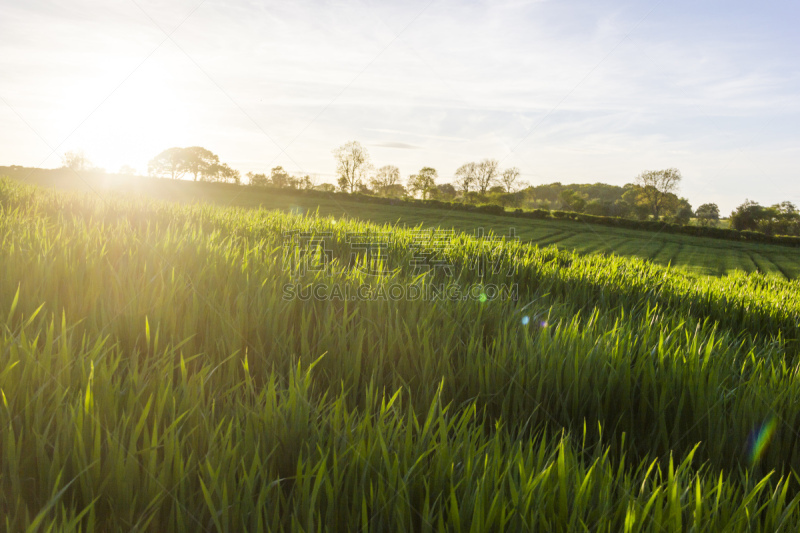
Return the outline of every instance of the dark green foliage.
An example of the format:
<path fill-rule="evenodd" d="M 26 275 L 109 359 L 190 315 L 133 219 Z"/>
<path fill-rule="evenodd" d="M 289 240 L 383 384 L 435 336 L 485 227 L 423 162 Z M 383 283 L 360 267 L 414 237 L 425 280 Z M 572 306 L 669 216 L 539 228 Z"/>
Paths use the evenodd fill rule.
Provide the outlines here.
<path fill-rule="evenodd" d="M 615 202 L 621 200 L 626 188 L 618 186 L 601 183 L 589 184 L 570 184 L 564 185 L 557 182 L 555 183 L 530 187 L 525 190 L 527 196 L 532 200 L 546 200 L 552 203 L 559 202 L 564 191 L 570 191 L 586 197 L 591 201 L 595 199 L 604 202 Z"/>
<path fill-rule="evenodd" d="M 800 236 L 800 213 L 795 205 L 788 201 L 765 208 L 756 202 L 747 200 L 733 211 L 730 218 L 731 224 L 737 230 L 759 231 L 769 235 L 779 234 Z"/>
<path fill-rule="evenodd" d="M 702 225 L 714 225 L 719 221 L 720 217 L 719 207 L 713 203 L 707 203 L 698 207 L 695 213 L 696 216 Z"/>

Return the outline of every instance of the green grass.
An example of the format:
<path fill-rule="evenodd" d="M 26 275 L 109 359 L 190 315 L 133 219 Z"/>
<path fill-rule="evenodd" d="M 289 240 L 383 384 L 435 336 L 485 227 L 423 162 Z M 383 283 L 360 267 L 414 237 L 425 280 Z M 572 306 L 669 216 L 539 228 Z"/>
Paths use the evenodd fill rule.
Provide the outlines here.
<path fill-rule="evenodd" d="M 569 221 L 533 220 L 431 208 L 382 205 L 343 201 L 337 198 L 323 199 L 299 195 L 273 194 L 269 191 L 240 186 L 154 179 L 138 177 L 119 183 L 120 177 L 87 174 L 79 177 L 69 171 L 15 170 L 5 167 L 4 171 L 18 179 L 43 186 L 75 189 L 104 195 L 116 187 L 165 200 L 212 203 L 223 206 L 258 207 L 297 212 L 318 212 L 323 216 L 355 218 L 381 224 L 390 224 L 408 227 L 441 227 L 474 234 L 480 228 L 507 236 L 512 229 L 522 240 L 543 245 L 555 244 L 561 249 L 586 253 L 609 253 L 652 260 L 665 266 L 671 264 L 692 273 L 704 275 L 723 275 L 737 270 L 775 272 L 794 280 L 800 275 L 800 248 L 752 243 L 623 229 Z M 680 253 L 671 256 L 656 252 L 666 246 L 680 245 Z M 749 256 L 754 253 L 764 257 L 764 262 L 753 262 Z"/>
<path fill-rule="evenodd" d="M 799 370 L 800 282 L 738 271 L 725 277 L 698 277 L 633 258 L 585 255 L 456 235 L 441 252 L 454 271 L 418 275 L 408 266 L 422 247 L 408 230 L 355 221 L 260 210 L 162 203 L 150 200 L 48 192 L 0 181 L 0 515 L 5 530 L 78 531 L 442 530 L 459 531 L 796 531 L 800 522 Z M 298 283 L 337 283 L 351 288 L 401 286 L 518 284 L 518 300 L 306 300 L 284 298 L 284 286 L 297 280 L 283 264 L 285 231 L 327 232 L 332 270 L 307 273 Z M 373 276 L 350 264 L 352 233 L 391 231 L 382 259 L 392 272 Z M 503 268 L 481 275 L 469 265 L 482 257 Z M 772 437 L 756 447 L 753 435 L 761 430 Z"/>

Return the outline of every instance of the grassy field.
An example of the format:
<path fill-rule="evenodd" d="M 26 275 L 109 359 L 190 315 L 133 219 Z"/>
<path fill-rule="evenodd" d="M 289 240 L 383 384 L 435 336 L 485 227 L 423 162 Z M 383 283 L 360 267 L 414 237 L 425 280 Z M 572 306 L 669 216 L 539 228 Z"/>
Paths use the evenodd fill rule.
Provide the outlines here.
<path fill-rule="evenodd" d="M 58 193 L 0 181 L 0 518 L 8 531 L 289 531 L 797 531 L 800 521 L 799 371 L 800 281 L 738 271 L 722 277 L 698 277 L 634 258 L 587 255 L 457 234 L 441 246 L 408 230 L 364 222 L 270 211 Z M 368 255 L 352 238 L 385 234 L 392 239 Z M 412 288 L 426 295 L 442 285 L 459 297 L 411 298 Z M 419 256 L 441 260 L 446 267 L 417 272 Z M 286 237 L 324 239 L 320 246 L 293 246 Z M 495 288 L 515 286 L 509 299 Z"/>
<path fill-rule="evenodd" d="M 260 207 L 298 212 L 318 212 L 324 216 L 356 218 L 382 224 L 450 228 L 474 234 L 480 228 L 501 235 L 508 235 L 511 229 L 523 240 L 544 246 L 554 245 L 561 249 L 586 253 L 608 253 L 651 260 L 659 264 L 676 266 L 690 272 L 705 275 L 722 275 L 735 271 L 774 273 L 790 279 L 800 277 L 800 248 L 739 242 L 614 228 L 566 221 L 528 220 L 456 211 L 444 211 L 439 209 L 380 205 L 310 197 L 272 194 L 268 191 L 239 186 L 152 179 L 138 177 L 117 183 L 119 178 L 85 175 L 83 181 L 69 171 L 48 171 L 12 170 L 7 167 L 0 171 L 31 183 L 49 187 L 56 186 L 103 194 L 117 187 L 162 199 L 186 202 L 207 202 L 225 206 Z"/>

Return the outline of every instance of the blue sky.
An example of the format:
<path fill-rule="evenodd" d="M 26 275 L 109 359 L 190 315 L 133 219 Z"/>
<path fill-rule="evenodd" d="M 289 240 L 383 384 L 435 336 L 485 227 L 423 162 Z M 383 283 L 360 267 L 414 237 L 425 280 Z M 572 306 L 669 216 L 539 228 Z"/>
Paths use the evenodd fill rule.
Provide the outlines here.
<path fill-rule="evenodd" d="M 127 163 L 144 172 L 148 159 L 169 146 L 204 145 L 240 171 L 266 171 L 276 164 L 332 182 L 335 165 L 330 151 L 348 140 L 359 140 L 368 148 L 376 165 L 396 164 L 405 176 L 427 165 L 438 169 L 441 181 L 448 181 L 460 163 L 492 156 L 503 166 L 518 166 L 529 183 L 586 182 L 629 183 L 641 170 L 678 167 L 685 177 L 682 192 L 695 206 L 713 200 L 727 213 L 747 197 L 767 204 L 789 199 L 800 204 L 800 71 L 799 2 L 603 2 L 532 1 L 482 2 L 418 1 L 251 2 L 234 0 L 172 0 L 168 4 L 147 0 L 76 0 L 69 2 L 0 0 L 0 164 L 55 167 L 66 149 L 83 149 L 95 163 L 112 171 Z"/>

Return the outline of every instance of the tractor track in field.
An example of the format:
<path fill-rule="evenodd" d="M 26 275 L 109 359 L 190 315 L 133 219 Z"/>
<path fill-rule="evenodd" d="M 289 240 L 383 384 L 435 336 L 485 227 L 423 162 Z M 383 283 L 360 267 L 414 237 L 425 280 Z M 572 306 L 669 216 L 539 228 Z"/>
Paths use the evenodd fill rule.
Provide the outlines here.
<path fill-rule="evenodd" d="M 793 279 L 792 275 L 778 262 L 766 256 L 764 256 L 767 260 L 771 262 L 786 279 L 789 280 Z M 785 256 L 781 256 L 784 258 L 785 260 Z"/>
<path fill-rule="evenodd" d="M 684 243 L 678 243 L 678 247 L 673 253 L 670 257 L 668 262 L 667 264 L 671 266 L 669 267 L 674 267 L 675 264 L 678 258 L 683 251 L 685 247 Z"/>
<path fill-rule="evenodd" d="M 531 239 L 527 242 L 538 245 L 543 242 L 545 242 L 549 239 L 564 232 L 566 230 L 559 229 L 557 230 L 548 232 L 540 238 L 535 239 Z"/>
<path fill-rule="evenodd" d="M 746 254 L 749 258 L 751 262 L 755 265 L 756 271 L 762 274 L 766 274 L 770 272 L 762 260 L 757 257 L 755 253 L 751 251 L 747 251 Z M 768 261 L 776 267 L 775 263 L 766 258 L 762 256 L 762 259 Z"/>
<path fill-rule="evenodd" d="M 648 260 L 655 261 L 655 260 L 658 256 L 666 247 L 669 243 L 666 241 L 661 241 L 660 245 L 654 252 L 647 256 Z"/>
<path fill-rule="evenodd" d="M 576 235 L 575 233 L 569 232 L 565 230 L 561 230 L 551 235 L 547 238 L 536 242 L 540 247 L 550 246 L 566 240 Z M 551 237 L 557 237 L 554 239 Z"/>

